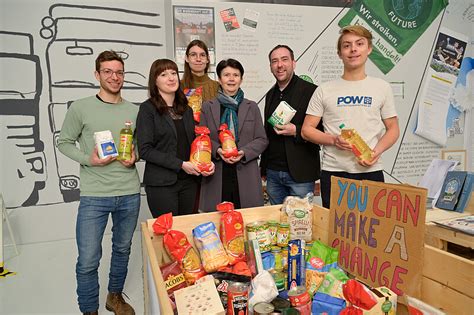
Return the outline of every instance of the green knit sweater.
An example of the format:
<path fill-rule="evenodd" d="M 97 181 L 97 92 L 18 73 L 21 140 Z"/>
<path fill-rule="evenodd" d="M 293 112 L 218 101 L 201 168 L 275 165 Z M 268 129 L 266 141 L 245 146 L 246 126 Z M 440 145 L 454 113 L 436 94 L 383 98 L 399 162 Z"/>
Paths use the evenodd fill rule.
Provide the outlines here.
<path fill-rule="evenodd" d="M 95 145 L 94 138 L 94 132 L 108 130 L 112 132 L 116 146 L 119 142 L 119 134 L 124 125 L 125 121 L 129 120 L 135 125 L 139 107 L 125 100 L 117 104 L 111 104 L 100 101 L 95 95 L 74 102 L 68 110 L 58 139 L 57 146 L 62 153 L 80 164 L 80 196 L 97 196 L 104 197 L 130 195 L 140 192 L 140 185 L 138 173 L 136 167 L 127 168 L 117 161 L 111 163 L 105 166 L 91 166 L 89 159 Z"/>
<path fill-rule="evenodd" d="M 206 73 L 202 76 L 197 76 L 193 74 L 191 74 L 192 78 L 192 84 L 189 86 L 185 86 L 183 81 L 181 82 L 183 89 L 188 88 L 196 88 L 201 87 L 203 88 L 202 95 L 202 101 L 204 102 L 212 99 L 216 97 L 219 87 L 219 83 L 209 78 L 209 77 Z"/>

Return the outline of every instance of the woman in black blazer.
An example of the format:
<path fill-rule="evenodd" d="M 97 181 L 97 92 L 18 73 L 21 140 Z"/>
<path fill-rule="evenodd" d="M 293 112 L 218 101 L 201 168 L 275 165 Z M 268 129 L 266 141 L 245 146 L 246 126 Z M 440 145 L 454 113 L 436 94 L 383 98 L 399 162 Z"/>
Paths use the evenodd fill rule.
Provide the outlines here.
<path fill-rule="evenodd" d="M 208 173 L 200 173 L 197 167 L 189 161 L 191 144 L 195 137 L 193 115 L 192 109 L 188 106 L 186 97 L 179 87 L 178 67 L 174 62 L 168 59 L 157 59 L 152 65 L 150 69 L 148 88 L 150 98 L 141 104 L 138 115 L 136 128 L 138 149 L 140 157 L 146 161 L 143 181 L 147 197 L 148 205 L 154 218 L 169 211 L 177 215 L 192 214 L 200 174 L 206 176 L 213 174 L 213 170 Z"/>

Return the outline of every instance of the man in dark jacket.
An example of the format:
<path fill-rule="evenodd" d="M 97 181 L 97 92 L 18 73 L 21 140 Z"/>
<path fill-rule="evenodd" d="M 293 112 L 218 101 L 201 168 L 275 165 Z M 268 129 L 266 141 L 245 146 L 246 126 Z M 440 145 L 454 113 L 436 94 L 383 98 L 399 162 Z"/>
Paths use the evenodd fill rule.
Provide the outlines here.
<path fill-rule="evenodd" d="M 264 117 L 266 133 L 270 144 L 262 155 L 261 168 L 262 177 L 267 180 L 267 191 L 271 204 L 281 204 L 288 195 L 304 197 L 308 192 L 313 192 L 315 181 L 319 179 L 320 173 L 320 167 L 319 146 L 305 141 L 301 136 L 301 129 L 309 101 L 317 86 L 298 77 L 294 72 L 296 63 L 292 49 L 285 45 L 278 45 L 269 52 L 270 69 L 276 80 L 276 84 L 266 93 Z M 290 123 L 274 127 L 267 122 L 269 118 L 281 101 L 286 101 L 296 112 Z"/>

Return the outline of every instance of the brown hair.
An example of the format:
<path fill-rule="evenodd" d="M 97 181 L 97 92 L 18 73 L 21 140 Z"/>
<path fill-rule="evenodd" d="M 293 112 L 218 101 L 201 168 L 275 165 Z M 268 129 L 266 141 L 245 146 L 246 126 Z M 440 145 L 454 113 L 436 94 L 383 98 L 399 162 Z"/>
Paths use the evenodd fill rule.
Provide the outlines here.
<path fill-rule="evenodd" d="M 207 45 L 202 41 L 197 39 L 192 41 L 188 44 L 188 45 L 185 53 L 187 57 L 189 54 L 189 52 L 192 47 L 197 46 L 202 49 L 203 49 L 207 57 L 208 61 L 204 73 L 205 71 L 206 74 L 209 69 L 210 65 L 209 51 Z M 185 87 L 190 87 L 192 82 L 192 72 L 188 62 L 184 59 L 184 65 L 183 82 Z"/>
<path fill-rule="evenodd" d="M 369 31 L 364 27 L 360 25 L 350 25 L 341 29 L 339 33 L 340 33 L 337 44 L 337 50 L 338 54 L 340 53 L 342 44 L 342 39 L 344 35 L 348 34 L 352 34 L 366 38 L 368 42 L 368 46 L 372 48 L 372 35 L 370 31 Z"/>
<path fill-rule="evenodd" d="M 163 71 L 168 70 L 174 70 L 178 74 L 178 68 L 175 62 L 171 60 L 167 59 L 156 59 L 151 66 L 149 75 L 148 86 L 150 100 L 156 107 L 159 113 L 162 114 L 166 113 L 168 111 L 168 107 L 166 103 L 163 99 L 156 85 L 156 79 Z M 176 114 L 182 115 L 188 107 L 187 99 L 185 95 L 179 86 L 178 86 L 173 104 L 173 108 Z M 178 84 L 179 82 L 179 73 L 178 75 Z"/>
<path fill-rule="evenodd" d="M 111 61 L 115 60 L 118 61 L 124 66 L 124 62 L 121 56 L 116 52 L 112 50 L 107 50 L 109 51 L 104 51 L 99 54 L 95 61 L 95 68 L 97 72 L 100 71 L 100 67 L 102 62 Z"/>
<path fill-rule="evenodd" d="M 271 56 L 274 51 L 281 48 L 287 49 L 289 51 L 292 62 L 294 59 L 295 61 L 294 57 L 294 53 L 292 49 L 289 46 L 280 44 L 276 46 L 269 52 L 268 56 L 270 63 L 271 61 Z"/>

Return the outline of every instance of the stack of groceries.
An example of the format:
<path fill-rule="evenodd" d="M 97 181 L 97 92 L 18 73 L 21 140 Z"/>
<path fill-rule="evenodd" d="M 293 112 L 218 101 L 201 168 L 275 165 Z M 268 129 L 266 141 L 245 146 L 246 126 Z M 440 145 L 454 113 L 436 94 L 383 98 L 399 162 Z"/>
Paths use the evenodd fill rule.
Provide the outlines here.
<path fill-rule="evenodd" d="M 241 213 L 234 210 L 233 203 L 225 202 L 218 205 L 217 210 L 222 214 L 218 228 L 213 222 L 207 222 L 197 225 L 193 230 L 194 247 L 184 233 L 172 229 L 172 213 L 167 213 L 157 218 L 153 225 L 154 232 L 159 235 L 163 235 L 163 245 L 173 262 L 160 267 L 162 272 L 171 305 L 177 314 L 227 314 L 236 315 L 257 314 L 329 314 L 396 314 L 397 302 L 397 295 L 385 287 L 379 288 L 370 288 L 355 279 L 351 279 L 338 265 L 338 251 L 317 240 L 313 242 L 312 223 L 312 195 L 305 198 L 287 197 L 282 207 L 279 222 L 273 220 L 269 221 L 244 222 Z"/>

